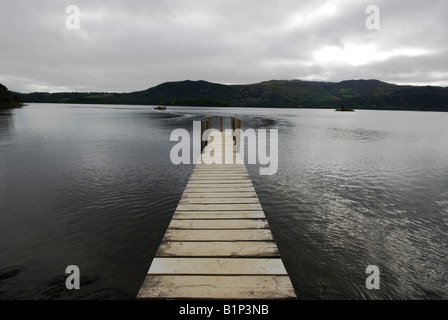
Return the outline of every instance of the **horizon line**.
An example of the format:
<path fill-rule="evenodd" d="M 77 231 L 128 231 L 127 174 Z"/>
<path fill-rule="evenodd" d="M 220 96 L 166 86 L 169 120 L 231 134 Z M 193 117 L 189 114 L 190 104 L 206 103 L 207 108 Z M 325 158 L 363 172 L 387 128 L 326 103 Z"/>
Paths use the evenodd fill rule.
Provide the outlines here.
<path fill-rule="evenodd" d="M 43 93 L 55 94 L 60 93 L 107 93 L 122 94 L 126 94 L 149 90 L 158 86 L 169 83 L 194 82 L 204 82 L 221 85 L 228 86 L 239 86 L 254 85 L 262 83 L 278 81 L 299 81 L 303 82 L 326 83 L 340 83 L 350 81 L 376 81 L 392 85 L 401 86 L 423 87 L 448 88 L 448 86 L 429 84 L 405 83 L 398 83 L 390 82 L 373 78 L 360 78 L 356 79 L 349 79 L 337 81 L 313 80 L 291 79 L 275 79 L 265 80 L 257 82 L 245 83 L 225 83 L 215 82 L 207 80 L 202 79 L 196 80 L 187 79 L 183 80 L 177 80 L 165 81 L 150 87 L 143 89 L 126 92 L 110 91 L 45 91 L 37 91 L 23 92 L 7 89 L 14 93 L 20 94 Z"/>

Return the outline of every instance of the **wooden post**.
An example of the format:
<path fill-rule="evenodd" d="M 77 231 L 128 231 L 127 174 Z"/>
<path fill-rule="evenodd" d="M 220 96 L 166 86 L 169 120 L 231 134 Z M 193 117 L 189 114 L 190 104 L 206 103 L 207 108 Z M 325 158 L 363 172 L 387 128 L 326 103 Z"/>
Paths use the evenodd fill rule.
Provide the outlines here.
<path fill-rule="evenodd" d="M 223 132 L 223 117 L 220 117 L 220 132 Z"/>
<path fill-rule="evenodd" d="M 212 122 L 213 124 L 212 116 L 211 118 L 210 116 L 206 118 L 207 122 L 207 129 L 211 129 L 212 127 Z"/>
<path fill-rule="evenodd" d="M 203 141 L 202 139 L 203 135 L 206 130 L 207 124 L 207 120 L 201 120 L 201 135 L 200 139 L 201 147 L 201 153 L 202 153 L 206 145 L 206 141 Z"/>
<path fill-rule="evenodd" d="M 242 123 L 240 119 L 236 119 L 235 121 L 235 125 L 236 129 L 234 130 L 238 130 L 235 138 L 236 150 L 237 154 L 238 153 L 240 152 L 240 148 L 241 142 L 240 140 L 241 136 L 240 131 L 242 128 Z"/>
<path fill-rule="evenodd" d="M 234 133 L 236 128 L 236 119 L 235 117 L 231 117 L 231 121 L 232 133 Z M 235 136 L 233 136 L 233 144 L 235 144 L 236 138 L 235 140 Z"/>
<path fill-rule="evenodd" d="M 202 137 L 205 131 L 206 131 L 212 128 L 212 117 L 208 116 L 210 117 L 206 117 L 205 120 L 201 120 L 201 153 L 208 144 L 208 133 L 205 137 L 206 141 L 202 141 Z"/>

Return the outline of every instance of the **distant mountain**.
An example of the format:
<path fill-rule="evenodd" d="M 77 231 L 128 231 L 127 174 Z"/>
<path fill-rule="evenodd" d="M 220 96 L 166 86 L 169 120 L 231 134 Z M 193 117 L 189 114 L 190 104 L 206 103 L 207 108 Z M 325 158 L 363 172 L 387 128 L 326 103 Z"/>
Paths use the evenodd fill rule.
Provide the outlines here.
<path fill-rule="evenodd" d="M 24 102 L 71 103 L 131 104 L 146 105 L 176 105 L 254 107 L 293 108 L 336 108 L 344 105 L 349 108 L 358 109 L 420 110 L 431 111 L 448 111 L 448 88 L 425 86 L 402 86 L 375 80 L 351 80 L 339 82 L 326 82 L 291 80 L 272 80 L 259 83 L 242 85 L 226 85 L 201 81 L 187 81 L 167 82 L 145 90 L 127 93 L 32 93 L 19 95 Z"/>
<path fill-rule="evenodd" d="M 9 91 L 4 85 L 0 84 L 0 108 L 5 108 L 20 107 L 23 105 L 17 95 Z"/>

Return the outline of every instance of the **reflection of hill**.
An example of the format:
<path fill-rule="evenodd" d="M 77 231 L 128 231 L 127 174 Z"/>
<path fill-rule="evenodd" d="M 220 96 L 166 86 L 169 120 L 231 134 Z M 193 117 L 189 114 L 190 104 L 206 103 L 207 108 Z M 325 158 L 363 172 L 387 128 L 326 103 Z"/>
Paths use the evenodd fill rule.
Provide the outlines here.
<path fill-rule="evenodd" d="M 434 87 L 401 86 L 387 83 L 376 80 L 355 80 L 343 81 L 338 83 L 294 80 L 274 80 L 254 84 L 244 85 L 225 85 L 201 81 L 189 81 L 169 82 L 141 91 L 125 93 L 33 93 L 20 95 L 25 102 L 75 103 L 131 104 L 150 105 L 188 105 L 254 107 L 311 108 L 334 108 L 344 105 L 349 108 L 358 109 L 382 109 L 405 110 L 448 111 L 448 88 Z"/>
<path fill-rule="evenodd" d="M 0 108 L 20 107 L 22 104 L 18 96 L 9 91 L 6 87 L 1 84 L 0 85 Z"/>

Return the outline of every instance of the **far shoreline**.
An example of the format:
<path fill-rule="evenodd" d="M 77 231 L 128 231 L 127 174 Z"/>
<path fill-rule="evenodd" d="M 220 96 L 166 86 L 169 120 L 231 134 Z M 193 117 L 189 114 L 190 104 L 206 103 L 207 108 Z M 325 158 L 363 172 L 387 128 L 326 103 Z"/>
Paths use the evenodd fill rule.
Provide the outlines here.
<path fill-rule="evenodd" d="M 167 109 L 164 111 L 169 111 L 169 108 L 215 108 L 232 109 L 236 110 L 241 109 L 257 109 L 290 110 L 323 110 L 336 111 L 335 106 L 327 107 L 274 107 L 248 106 L 240 107 L 236 106 L 228 107 L 206 106 L 172 106 L 166 105 Z M 19 109 L 25 106 L 31 106 L 33 104 L 46 105 L 71 105 L 94 106 L 118 106 L 141 107 L 145 107 L 152 108 L 158 105 L 154 104 L 116 104 L 94 103 L 71 103 L 49 102 L 28 102 L 19 107 L 0 107 L 0 110 Z M 448 111 L 438 110 L 418 110 L 410 109 L 412 110 L 397 108 L 390 109 L 370 108 L 358 108 L 351 113 L 356 113 L 356 111 L 384 111 L 407 112 L 437 113 L 448 113 Z M 337 112 L 343 112 L 342 110 Z"/>

